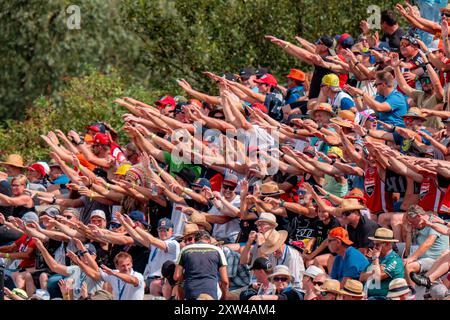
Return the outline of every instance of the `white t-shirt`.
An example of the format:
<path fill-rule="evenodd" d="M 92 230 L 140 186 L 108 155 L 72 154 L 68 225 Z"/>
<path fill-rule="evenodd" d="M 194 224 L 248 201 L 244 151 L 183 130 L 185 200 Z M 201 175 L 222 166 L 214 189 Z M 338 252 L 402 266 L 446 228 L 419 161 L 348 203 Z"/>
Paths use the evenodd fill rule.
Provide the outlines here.
<path fill-rule="evenodd" d="M 138 278 L 139 282 L 138 286 L 135 287 L 131 284 L 127 283 L 115 276 L 106 274 L 103 270 L 100 270 L 101 276 L 104 281 L 109 283 L 112 287 L 114 300 L 143 300 L 144 296 L 144 292 L 145 284 L 144 279 L 142 274 L 132 270 L 130 275 Z M 118 272 L 118 269 L 113 271 Z"/>
<path fill-rule="evenodd" d="M 161 276 L 161 268 L 164 263 L 169 260 L 176 261 L 177 258 L 180 251 L 180 244 L 176 240 L 172 239 L 168 239 L 164 241 L 167 246 L 167 251 L 164 251 L 155 246 L 150 246 L 150 252 L 149 259 L 144 272 L 144 279 L 147 279 L 149 277 Z"/>
<path fill-rule="evenodd" d="M 224 224 L 215 224 L 212 232 L 212 236 L 217 239 L 226 239 L 233 244 L 235 242 L 240 231 L 241 230 L 240 225 L 240 218 L 235 218 Z M 234 199 L 230 202 L 233 206 L 239 208 L 240 206 L 240 196 L 236 195 Z M 223 215 L 216 207 L 212 207 L 209 211 L 210 214 Z"/>

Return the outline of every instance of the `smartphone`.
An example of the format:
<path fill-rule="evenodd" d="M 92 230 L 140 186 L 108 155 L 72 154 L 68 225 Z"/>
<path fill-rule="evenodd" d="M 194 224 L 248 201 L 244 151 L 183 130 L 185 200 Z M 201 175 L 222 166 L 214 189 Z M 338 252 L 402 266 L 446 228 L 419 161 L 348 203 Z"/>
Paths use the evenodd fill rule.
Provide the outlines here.
<path fill-rule="evenodd" d="M 252 185 L 248 187 L 248 193 L 253 193 L 254 191 L 254 185 Z"/>

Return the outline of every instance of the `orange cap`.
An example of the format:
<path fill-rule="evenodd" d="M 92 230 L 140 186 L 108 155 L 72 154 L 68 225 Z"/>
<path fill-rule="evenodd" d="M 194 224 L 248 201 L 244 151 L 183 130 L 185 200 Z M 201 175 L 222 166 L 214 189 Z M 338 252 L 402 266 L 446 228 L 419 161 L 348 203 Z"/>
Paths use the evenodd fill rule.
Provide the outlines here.
<path fill-rule="evenodd" d="M 358 188 L 354 188 L 343 198 L 346 199 L 351 199 L 351 198 L 360 200 L 364 202 L 365 203 L 366 201 L 364 196 L 364 192 L 360 189 Z"/>
<path fill-rule="evenodd" d="M 300 70 L 296 69 L 290 69 L 290 73 L 287 76 L 287 78 L 290 78 L 295 80 L 304 82 L 306 78 L 306 77 L 305 73 Z"/>
<path fill-rule="evenodd" d="M 191 99 L 190 98 L 189 103 L 198 107 L 202 108 L 203 106 L 202 102 L 197 99 Z"/>
<path fill-rule="evenodd" d="M 336 238 L 340 240 L 344 243 L 348 245 L 354 244 L 353 243 L 349 238 L 349 236 L 347 230 L 342 227 L 338 227 L 331 229 L 327 237 Z"/>

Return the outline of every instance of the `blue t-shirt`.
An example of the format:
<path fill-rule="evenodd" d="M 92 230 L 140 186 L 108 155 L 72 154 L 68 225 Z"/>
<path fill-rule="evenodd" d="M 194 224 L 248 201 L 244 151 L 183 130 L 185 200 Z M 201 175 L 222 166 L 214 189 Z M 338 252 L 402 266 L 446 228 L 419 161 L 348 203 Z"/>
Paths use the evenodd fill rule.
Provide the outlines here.
<path fill-rule="evenodd" d="M 346 277 L 359 280 L 360 274 L 361 272 L 365 271 L 369 264 L 368 259 L 357 249 L 349 245 L 345 252 L 345 257 L 338 255 L 335 258 L 332 269 L 331 274 L 331 278 L 336 280 L 341 281 Z"/>
<path fill-rule="evenodd" d="M 294 103 L 295 102 L 302 97 L 305 96 L 304 86 L 298 86 L 287 90 L 286 96 L 285 99 L 285 105 Z"/>
<path fill-rule="evenodd" d="M 386 97 L 384 97 L 378 94 L 376 95 L 375 100 L 380 103 L 387 102 L 390 106 L 392 111 L 384 112 L 377 112 L 379 119 L 384 122 L 392 125 L 401 127 L 405 127 L 405 125 L 402 117 L 407 113 L 408 108 L 407 101 L 404 95 L 395 89 Z"/>
<path fill-rule="evenodd" d="M 59 185 L 64 185 L 70 183 L 70 180 L 67 175 L 64 175 L 66 174 L 60 176 L 52 182 L 52 184 Z"/>

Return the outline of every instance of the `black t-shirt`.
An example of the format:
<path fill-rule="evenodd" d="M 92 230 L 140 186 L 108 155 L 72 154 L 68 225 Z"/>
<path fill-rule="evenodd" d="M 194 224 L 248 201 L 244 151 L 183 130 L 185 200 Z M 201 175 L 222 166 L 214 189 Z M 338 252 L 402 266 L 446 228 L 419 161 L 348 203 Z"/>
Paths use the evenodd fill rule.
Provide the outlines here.
<path fill-rule="evenodd" d="M 399 175 L 393 171 L 386 169 L 385 180 L 386 192 L 392 192 L 405 194 L 407 185 L 406 177 L 401 175 Z"/>
<path fill-rule="evenodd" d="M 269 92 L 271 93 L 266 94 L 266 97 L 264 103 L 268 110 L 268 115 L 275 120 L 280 121 L 283 119 L 283 115 L 282 108 L 283 102 L 282 95 L 278 93 L 274 92 Z"/>
<path fill-rule="evenodd" d="M 288 229 L 289 234 L 288 239 L 289 237 L 289 244 L 299 249 L 303 249 L 307 244 L 310 239 L 314 237 L 315 232 L 314 227 L 317 218 L 309 218 L 305 216 L 297 214 L 288 210 L 286 210 L 288 216 L 289 222 L 289 231 Z"/>
<path fill-rule="evenodd" d="M 49 239 L 49 240 L 45 245 L 46 248 L 49 253 L 52 257 L 55 257 L 55 252 L 60 248 L 63 243 L 65 248 L 66 246 L 67 248 L 67 243 L 60 241 Z M 35 250 L 36 256 L 36 270 L 42 270 L 46 269 L 47 272 L 51 271 L 44 259 L 40 250 Z M 69 265 L 71 264 L 71 260 L 66 255 L 65 260 L 65 265 Z"/>
<path fill-rule="evenodd" d="M 240 223 L 241 232 L 239 234 L 236 242 L 239 243 L 245 243 L 248 241 L 248 237 L 251 231 L 257 231 L 257 228 L 255 222 L 257 220 L 242 220 L 241 218 Z"/>
<path fill-rule="evenodd" d="M 292 301 L 304 300 L 304 294 L 296 289 L 295 289 L 292 287 L 288 287 L 279 294 L 277 294 L 278 298 L 278 300 L 294 300 Z"/>
<path fill-rule="evenodd" d="M 315 66 L 314 72 L 312 78 L 310 86 L 309 95 L 309 99 L 313 99 L 318 97 L 320 93 L 320 86 L 322 82 L 322 78 L 326 75 L 334 72 L 331 71 L 331 70 L 324 68 L 320 66 Z"/>
<path fill-rule="evenodd" d="M 313 228 L 315 231 L 314 238 L 316 239 L 315 244 L 313 250 L 314 250 L 319 247 L 322 242 L 327 239 L 329 231 L 334 228 L 337 227 L 341 227 L 340 223 L 337 219 L 337 218 L 331 215 L 330 216 L 330 222 L 326 225 L 322 220 L 318 219 L 315 222 Z M 327 247 L 323 253 L 322 251 L 322 254 L 326 253 L 330 253 Z"/>
<path fill-rule="evenodd" d="M 373 237 L 375 233 L 376 229 L 380 227 L 376 222 L 365 217 L 362 215 L 356 229 L 349 225 L 347 227 L 347 232 L 348 230 L 350 240 L 353 242 L 352 246 L 356 248 L 373 248 L 373 241 L 367 238 L 369 237 Z"/>
<path fill-rule="evenodd" d="M 110 250 L 109 246 L 107 250 L 106 250 L 102 248 L 100 243 L 96 242 L 91 242 L 94 246 L 96 250 L 96 261 L 99 266 L 103 264 L 108 266 L 109 265 L 113 268 L 115 268 L 115 266 L 112 266 L 108 263 L 110 263 Z"/>
<path fill-rule="evenodd" d="M 390 48 L 393 49 L 397 49 L 394 51 L 398 52 L 400 47 L 400 45 L 401 37 L 405 34 L 402 28 L 399 27 L 392 35 L 385 33 L 380 40 L 382 42 L 387 42 Z"/>
<path fill-rule="evenodd" d="M 4 181 L 0 181 L 0 193 L 10 197 L 12 196 L 11 188 L 10 185 L 7 180 L 2 180 Z M 13 207 L 11 206 L 2 206 L 1 208 L 1 212 L 3 213 L 5 217 L 9 217 L 12 213 L 13 211 Z"/>
<path fill-rule="evenodd" d="M 439 174 L 438 173 L 437 178 L 438 185 L 440 188 L 447 189 L 450 184 L 450 179 L 447 178 Z"/>

